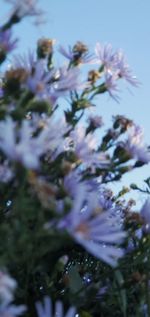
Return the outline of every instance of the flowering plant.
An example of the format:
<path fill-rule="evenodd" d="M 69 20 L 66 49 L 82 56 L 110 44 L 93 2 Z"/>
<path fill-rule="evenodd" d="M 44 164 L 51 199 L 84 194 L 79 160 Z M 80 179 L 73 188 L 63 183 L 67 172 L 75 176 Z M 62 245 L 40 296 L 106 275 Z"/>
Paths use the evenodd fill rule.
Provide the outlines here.
<path fill-rule="evenodd" d="M 0 213 L 0 236 L 1 240 L 0 251 L 0 317 L 21 315 L 45 317 L 58 316 L 74 317 L 111 316 L 150 316 L 150 278 L 149 274 L 150 248 L 150 202 L 148 198 L 140 212 L 133 211 L 134 199 L 125 200 L 124 195 L 132 189 L 142 191 L 136 184 L 132 184 L 130 189 L 123 186 L 117 194 L 112 193 L 111 186 L 112 182 L 120 180 L 124 174 L 150 162 L 150 148 L 143 142 L 143 130 L 131 120 L 123 116 L 114 116 L 111 129 L 103 130 L 103 118 L 96 112 L 95 98 L 105 93 L 119 103 L 119 81 L 124 80 L 130 85 L 137 87 L 139 83 L 133 74 L 121 50 L 114 51 L 111 45 L 96 44 L 94 52 L 90 53 L 86 45 L 78 41 L 74 46 L 67 49 L 62 46 L 55 49 L 55 40 L 44 38 L 38 40 L 36 54 L 30 52 L 25 56 L 14 55 L 9 68 L 5 67 L 7 56 L 17 47 L 18 39 L 13 39 L 13 26 L 25 17 L 32 16 L 41 19 L 42 11 L 37 8 L 37 1 L 31 0 L 8 0 L 13 4 L 9 19 L 0 29 L 0 65 L 3 65 L 0 86 L 0 192 L 1 196 Z M 56 50 L 65 58 L 62 66 L 58 67 L 53 61 Z M 150 180 L 147 178 L 145 192 L 150 195 Z M 86 63 L 86 70 L 81 72 Z"/>

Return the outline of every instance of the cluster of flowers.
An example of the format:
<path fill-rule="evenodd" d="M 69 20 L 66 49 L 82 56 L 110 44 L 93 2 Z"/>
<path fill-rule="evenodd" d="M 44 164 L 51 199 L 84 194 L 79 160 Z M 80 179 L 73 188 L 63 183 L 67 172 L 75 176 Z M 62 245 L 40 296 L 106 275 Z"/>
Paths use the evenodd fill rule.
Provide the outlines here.
<path fill-rule="evenodd" d="M 123 79 L 133 86 L 138 86 L 138 81 L 131 71 L 121 50 L 114 51 L 111 45 L 96 44 L 95 53 L 90 54 L 85 44 L 78 42 L 67 50 L 61 46 L 57 49 L 65 58 L 65 64 L 61 67 L 53 66 L 54 40 L 44 38 L 39 40 L 37 48 L 37 56 L 31 53 L 25 57 L 15 56 L 12 60 L 10 68 L 5 70 L 1 78 L 0 99 L 0 182 L 5 186 L 11 184 L 12 188 L 21 169 L 26 171 L 28 185 L 32 187 L 43 207 L 53 209 L 53 216 L 44 226 L 45 230 L 55 229 L 60 234 L 66 234 L 91 255 L 113 267 L 117 265 L 119 259 L 126 253 L 122 245 L 127 236 L 124 226 L 124 211 L 122 207 L 117 201 L 105 184 L 118 179 L 126 172 L 136 167 L 150 162 L 150 150 L 144 143 L 142 129 L 126 118 L 117 116 L 114 120 L 113 128 L 108 131 L 99 143 L 95 133 L 103 124 L 101 116 L 91 114 L 89 109 L 93 107 L 93 100 L 95 96 L 106 92 L 118 102 L 119 96 L 118 81 Z M 0 64 L 4 62 L 10 52 L 16 47 L 18 40 L 12 40 L 12 26 L 26 16 L 41 16 L 41 12 L 36 6 L 36 1 L 30 0 L 23 1 L 8 1 L 13 3 L 13 8 L 9 20 L 0 30 Z M 24 312 L 25 306 L 15 306 L 11 304 L 13 298 L 12 293 L 16 286 L 16 282 L 7 275 L 1 272 L 0 279 L 0 297 L 2 301 L 0 308 L 0 315 L 16 316 Z M 44 297 L 44 308 L 40 302 L 36 304 L 37 312 L 39 317 L 52 316 L 51 299 Z M 147 201 L 140 212 L 143 219 L 142 232 L 149 232 L 150 220 L 150 201 Z M 96 65 L 96 70 L 91 69 L 86 78 L 80 79 L 81 68 L 83 64 Z M 58 103 L 67 96 L 71 107 L 63 112 Z M 63 316 L 63 307 L 61 302 L 56 302 L 55 314 L 59 317 Z M 66 317 L 73 317 L 76 310 L 72 307 L 67 312 Z M 84 125 L 81 119 L 86 117 L 87 121 Z M 49 172 L 46 175 L 45 169 Z"/>

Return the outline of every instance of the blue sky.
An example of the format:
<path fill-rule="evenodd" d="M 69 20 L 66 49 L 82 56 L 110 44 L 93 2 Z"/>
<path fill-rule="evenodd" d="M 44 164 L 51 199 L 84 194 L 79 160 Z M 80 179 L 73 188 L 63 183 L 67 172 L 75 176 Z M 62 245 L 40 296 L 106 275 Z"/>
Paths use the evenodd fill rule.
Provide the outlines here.
<path fill-rule="evenodd" d="M 150 0 L 73 0 L 39 0 L 39 3 L 46 12 L 47 23 L 37 27 L 33 26 L 29 19 L 25 21 L 20 25 L 15 27 L 15 34 L 21 38 L 20 45 L 20 51 L 24 52 L 35 47 L 36 41 L 38 38 L 43 36 L 57 39 L 57 44 L 62 44 L 66 45 L 73 44 L 78 40 L 87 43 L 92 50 L 97 41 L 104 43 L 112 43 L 114 48 L 122 48 L 126 55 L 129 63 L 142 84 L 138 89 L 131 88 L 132 93 L 125 87 L 121 94 L 121 101 L 119 105 L 112 100 L 105 96 L 101 98 L 97 101 L 97 107 L 99 114 L 103 115 L 105 121 L 110 120 L 112 114 L 123 114 L 129 117 L 144 127 L 145 133 L 145 140 L 150 145 L 150 82 L 149 78 L 150 66 L 150 20 L 149 16 L 150 12 Z M 128 184 L 137 180 L 140 183 L 142 179 L 150 176 L 150 167 L 146 167 L 140 171 L 136 171 L 124 178 Z M 1 14 L 0 12 L 1 22 L 7 16 L 8 6 L 4 0 L 1 6 Z"/>

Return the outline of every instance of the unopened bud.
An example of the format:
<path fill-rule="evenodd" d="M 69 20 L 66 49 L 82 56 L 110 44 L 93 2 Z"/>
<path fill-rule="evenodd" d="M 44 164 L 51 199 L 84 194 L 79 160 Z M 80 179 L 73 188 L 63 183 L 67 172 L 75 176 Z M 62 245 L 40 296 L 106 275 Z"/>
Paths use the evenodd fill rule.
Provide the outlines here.
<path fill-rule="evenodd" d="M 82 54 L 88 52 L 88 48 L 87 45 L 86 45 L 83 43 L 79 41 L 74 45 L 73 50 L 73 52 L 76 52 Z"/>
<path fill-rule="evenodd" d="M 38 44 L 37 51 L 38 57 L 40 58 L 44 58 L 52 54 L 53 52 L 53 46 L 55 42 L 55 40 L 53 39 L 49 39 L 43 38 L 39 40 L 37 44 Z"/>
<path fill-rule="evenodd" d="M 14 95 L 14 94 L 18 93 L 18 91 L 20 88 L 21 84 L 25 82 L 28 76 L 28 72 L 23 68 L 19 68 L 17 69 L 10 69 L 10 70 L 6 72 L 5 78 L 6 82 L 5 83 L 4 90 L 9 93 Z"/>
<path fill-rule="evenodd" d="M 71 172 L 73 165 L 73 164 L 67 161 L 63 161 L 61 165 L 61 170 L 64 176 L 65 175 L 66 175 L 70 172 Z"/>
<path fill-rule="evenodd" d="M 131 189 L 136 190 L 138 189 L 137 185 L 134 183 L 133 182 L 130 186 Z"/>
<path fill-rule="evenodd" d="M 89 71 L 88 76 L 88 81 L 92 82 L 90 83 L 93 84 L 100 78 L 100 74 L 99 71 L 94 70 L 90 70 L 92 71 Z"/>
<path fill-rule="evenodd" d="M 73 63 L 74 61 L 75 65 L 79 65 L 81 62 L 81 57 L 88 52 L 88 47 L 83 43 L 79 41 L 73 46 L 72 53 L 73 51 Z"/>
<path fill-rule="evenodd" d="M 32 111 L 40 113 L 50 113 L 51 111 L 51 106 L 49 102 L 47 101 L 41 100 L 37 100 L 35 101 L 31 101 L 29 104 L 28 102 L 27 111 Z"/>
<path fill-rule="evenodd" d="M 139 282 L 141 281 L 142 277 L 142 275 L 138 272 L 140 271 L 135 271 L 137 272 L 132 273 L 132 280 L 138 283 Z"/>

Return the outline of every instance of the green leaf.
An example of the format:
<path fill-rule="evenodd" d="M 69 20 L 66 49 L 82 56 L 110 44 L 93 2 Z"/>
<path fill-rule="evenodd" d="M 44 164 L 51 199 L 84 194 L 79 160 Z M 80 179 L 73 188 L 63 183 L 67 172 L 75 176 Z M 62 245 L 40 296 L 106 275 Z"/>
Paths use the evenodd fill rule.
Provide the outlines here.
<path fill-rule="evenodd" d="M 122 274 L 120 270 L 116 270 L 115 272 L 115 276 L 117 281 L 117 283 L 119 287 L 120 303 L 121 309 L 123 313 L 123 316 L 126 317 L 127 317 L 127 299 L 126 292 L 125 288 L 123 288 L 124 283 L 124 279 Z"/>
<path fill-rule="evenodd" d="M 85 311 L 81 311 L 80 313 L 80 317 L 92 317 L 92 316 L 89 312 Z"/>
<path fill-rule="evenodd" d="M 78 271 L 78 266 L 76 265 L 72 266 L 71 266 L 68 273 L 69 279 L 69 286 L 70 290 L 72 293 L 76 293 L 80 291 L 83 287 L 82 279 L 81 278 Z"/>

